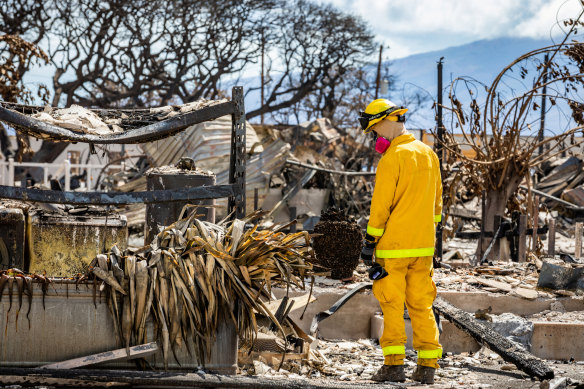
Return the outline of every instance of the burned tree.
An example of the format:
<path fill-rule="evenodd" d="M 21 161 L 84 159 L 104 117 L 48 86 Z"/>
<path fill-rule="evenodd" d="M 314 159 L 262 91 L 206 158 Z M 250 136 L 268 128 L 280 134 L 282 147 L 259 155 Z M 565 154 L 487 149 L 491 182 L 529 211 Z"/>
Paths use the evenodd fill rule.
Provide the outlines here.
<path fill-rule="evenodd" d="M 534 168 L 563 152 L 564 139 L 572 138 L 583 129 L 582 123 L 567 119 L 565 111 L 580 104 L 584 75 L 580 70 L 581 64 L 576 58 L 580 59 L 583 45 L 579 43 L 565 43 L 577 25 L 583 25 L 578 19 L 565 22 L 572 27 L 562 43 L 532 51 L 518 58 L 500 72 L 489 87 L 475 80 L 463 77 L 454 80 L 449 91 L 451 119 L 444 146 L 449 162 L 447 170 L 456 165 L 459 169 L 450 176 L 445 189 L 446 206 L 462 196 L 480 196 L 482 192 L 486 192 L 486 204 L 483 222 L 486 231 L 494 231 L 494 217 L 521 207 L 524 211 L 531 212 L 531 196 L 519 195 L 518 190 L 522 183 L 530 189 Z M 545 114 L 564 121 L 564 128 L 540 128 L 542 101 L 548 102 Z M 486 91 L 484 102 L 480 104 L 480 93 Z M 468 109 L 463 108 L 463 101 L 468 101 Z"/>
<path fill-rule="evenodd" d="M 23 39 L 17 35 L 0 35 L 0 97 L 3 101 L 12 102 L 19 102 L 30 103 L 33 91 L 24 86 L 23 77 L 28 70 L 36 63 L 44 63 L 48 62 L 48 58 L 46 54 L 34 44 Z M 5 158 L 15 157 L 19 160 L 23 160 L 23 156 L 31 154 L 28 138 L 18 135 L 17 137 L 19 148 L 16 156 L 9 142 L 7 134 L 7 130 L 5 126 L 0 126 L 0 145 Z M 46 88 L 42 86 L 38 88 L 38 96 L 41 100 L 46 101 L 48 97 Z"/>
<path fill-rule="evenodd" d="M 365 59 L 375 51 L 374 38 L 363 19 L 344 13 L 333 7 L 320 5 L 304 0 L 296 0 L 285 5 L 279 12 L 279 25 L 271 27 L 277 29 L 272 41 L 267 43 L 275 54 L 271 56 L 273 60 L 268 62 L 266 97 L 264 105 L 247 113 L 247 117 L 252 118 L 268 112 L 277 117 L 281 112 L 283 122 L 288 122 L 290 117 L 297 113 L 299 117 L 305 117 L 310 113 L 325 117 L 332 118 L 339 101 L 345 97 L 336 88 L 348 77 L 354 77 L 356 70 L 365 64 Z"/>

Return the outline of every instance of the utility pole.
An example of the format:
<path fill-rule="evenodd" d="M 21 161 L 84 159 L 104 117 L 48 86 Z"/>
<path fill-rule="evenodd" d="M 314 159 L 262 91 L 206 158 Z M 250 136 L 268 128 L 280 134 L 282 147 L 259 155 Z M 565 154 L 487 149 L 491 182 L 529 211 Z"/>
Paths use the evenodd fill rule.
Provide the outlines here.
<path fill-rule="evenodd" d="M 439 161 L 441 178 L 443 177 L 443 150 L 444 130 L 442 116 L 443 96 L 443 87 L 442 83 L 443 69 L 443 61 L 444 57 L 441 57 L 437 64 L 437 113 L 436 117 L 437 133 L 437 138 L 434 143 L 436 153 L 438 156 Z M 436 256 L 441 263 L 443 257 L 442 232 L 442 223 L 441 221 L 437 223 L 436 232 Z"/>
<path fill-rule="evenodd" d="M 264 75 L 264 62 L 265 42 L 264 31 L 262 28 L 261 35 L 261 106 L 262 112 L 261 110 L 260 122 L 263 127 L 264 121 L 264 116 L 263 109 L 265 100 L 264 93 L 265 82 Z"/>
<path fill-rule="evenodd" d="M 378 95 L 380 84 L 380 80 L 381 74 L 380 76 L 381 71 L 382 53 L 383 45 L 380 45 L 379 53 L 379 57 L 377 71 L 376 84 L 375 95 L 375 99 L 378 99 Z"/>
<path fill-rule="evenodd" d="M 542 143 L 544 139 L 545 119 L 546 110 L 547 80 L 548 63 L 549 59 L 548 54 L 546 54 L 544 60 L 543 75 L 542 79 L 543 83 L 543 86 L 541 100 L 541 108 L 540 127 L 538 135 L 538 142 Z M 540 144 L 539 149 L 539 155 L 543 155 L 543 144 Z"/>

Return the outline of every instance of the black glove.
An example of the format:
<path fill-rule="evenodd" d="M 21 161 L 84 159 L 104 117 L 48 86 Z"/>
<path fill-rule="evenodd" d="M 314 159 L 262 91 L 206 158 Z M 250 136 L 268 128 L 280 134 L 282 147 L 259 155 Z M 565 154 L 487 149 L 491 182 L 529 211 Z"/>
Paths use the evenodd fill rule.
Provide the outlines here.
<path fill-rule="evenodd" d="M 376 244 L 375 238 L 368 234 L 366 234 L 361 253 L 360 258 L 364 263 L 365 265 L 369 267 L 373 265 L 373 256 Z"/>
<path fill-rule="evenodd" d="M 388 274 L 386 270 L 379 263 L 375 262 L 368 270 L 368 274 L 370 279 L 376 281 L 374 280 L 379 280 L 387 276 Z"/>

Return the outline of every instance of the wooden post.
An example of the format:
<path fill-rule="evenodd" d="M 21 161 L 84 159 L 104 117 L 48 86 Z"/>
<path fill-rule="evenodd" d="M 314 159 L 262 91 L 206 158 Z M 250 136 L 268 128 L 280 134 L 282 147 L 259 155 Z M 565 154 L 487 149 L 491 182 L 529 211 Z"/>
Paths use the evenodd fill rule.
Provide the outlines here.
<path fill-rule="evenodd" d="M 485 226 L 486 218 L 485 220 L 486 204 L 486 191 L 482 190 L 481 205 L 481 222 L 479 242 L 479 258 L 476 260 L 479 261 L 482 259 L 484 251 L 487 247 L 483 247 L 485 236 L 484 238 L 485 232 Z"/>
<path fill-rule="evenodd" d="M 582 255 L 582 227 L 583 223 L 579 222 L 577 222 L 575 228 L 575 254 L 576 258 L 580 258 Z"/>
<path fill-rule="evenodd" d="M 539 220 L 539 197 L 535 196 L 534 200 L 533 211 L 533 218 L 532 225 L 533 229 L 532 236 L 532 252 L 535 254 L 537 250 L 538 237 L 537 232 Z"/>
<path fill-rule="evenodd" d="M 527 244 L 526 240 L 527 240 L 526 234 L 527 226 L 527 215 L 520 215 L 519 220 L 518 253 L 518 262 L 526 262 L 526 248 Z"/>
<path fill-rule="evenodd" d="M 555 255 L 555 220 L 551 218 L 548 222 L 548 255 L 553 256 Z"/>

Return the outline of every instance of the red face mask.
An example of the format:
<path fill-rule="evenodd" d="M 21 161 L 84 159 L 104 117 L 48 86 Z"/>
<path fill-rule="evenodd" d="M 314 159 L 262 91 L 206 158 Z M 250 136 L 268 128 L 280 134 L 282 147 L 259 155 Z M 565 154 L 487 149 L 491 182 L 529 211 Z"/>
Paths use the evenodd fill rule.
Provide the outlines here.
<path fill-rule="evenodd" d="M 378 136 L 376 142 L 375 147 L 375 151 L 382 154 L 390 147 L 391 142 L 385 138 L 380 136 Z"/>

